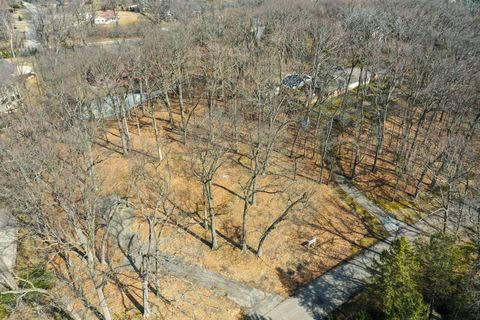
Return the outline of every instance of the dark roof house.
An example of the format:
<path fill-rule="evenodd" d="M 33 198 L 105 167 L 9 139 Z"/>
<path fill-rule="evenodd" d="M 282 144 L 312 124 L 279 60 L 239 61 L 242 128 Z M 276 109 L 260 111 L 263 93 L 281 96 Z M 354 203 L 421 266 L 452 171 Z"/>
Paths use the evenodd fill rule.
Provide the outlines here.
<path fill-rule="evenodd" d="M 307 84 L 311 83 L 312 79 L 311 77 L 307 75 L 291 74 L 286 76 L 285 76 L 282 81 L 282 85 L 287 87 L 291 89 L 298 89 L 302 88 L 305 84 Z"/>

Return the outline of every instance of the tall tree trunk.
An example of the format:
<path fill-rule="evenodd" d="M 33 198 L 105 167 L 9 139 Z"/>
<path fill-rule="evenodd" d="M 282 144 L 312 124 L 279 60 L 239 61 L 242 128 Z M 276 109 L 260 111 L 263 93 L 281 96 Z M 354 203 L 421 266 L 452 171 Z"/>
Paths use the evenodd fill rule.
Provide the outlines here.
<path fill-rule="evenodd" d="M 294 139 L 292 143 L 292 144 L 290 152 L 290 157 L 293 157 L 293 155 L 295 151 L 295 147 L 299 138 L 300 135 L 302 131 L 301 126 L 301 124 L 299 123 L 296 128 Z"/>
<path fill-rule="evenodd" d="M 211 247 L 212 250 L 216 250 L 218 247 L 216 228 L 215 217 L 215 213 L 213 203 L 212 187 L 212 183 L 210 179 L 209 181 L 206 182 L 206 190 L 210 220 L 211 242 L 212 240 Z"/>
<path fill-rule="evenodd" d="M 121 109 L 120 106 L 116 106 L 115 108 L 116 110 L 115 111 L 117 122 L 118 129 L 122 142 L 123 154 L 124 156 L 128 156 L 129 150 L 128 143 L 126 139 L 126 136 L 124 132 L 124 127 L 122 123 Z"/>
<path fill-rule="evenodd" d="M 202 199 L 203 205 L 203 225 L 205 230 L 208 230 L 208 202 L 207 197 L 208 197 L 206 189 L 206 185 L 204 184 L 202 189 L 203 197 L 203 201 Z"/>
<path fill-rule="evenodd" d="M 82 231 L 77 229 L 77 234 L 79 234 L 81 239 L 82 245 L 85 249 L 86 253 L 86 260 L 88 271 L 95 287 L 96 292 L 99 303 L 100 308 L 103 314 L 104 320 L 112 320 L 109 308 L 108 303 L 105 297 L 104 290 L 105 285 L 104 281 L 99 282 L 97 273 L 95 260 L 95 256 L 90 248 L 88 243 L 94 243 L 90 240 L 87 240 L 81 233 Z"/>
<path fill-rule="evenodd" d="M 185 120 L 185 107 L 183 93 L 183 85 L 181 81 L 180 82 L 178 86 L 178 93 L 180 109 L 181 123 L 182 135 L 184 144 L 186 143 L 187 135 L 187 130 Z"/>
<path fill-rule="evenodd" d="M 235 144 L 235 152 L 238 152 L 239 150 L 239 142 L 240 136 L 238 126 L 238 113 L 237 100 L 234 100 L 233 105 L 233 121 L 234 137 L 235 141 L 234 146 Z"/>
<path fill-rule="evenodd" d="M 258 178 L 256 173 L 255 176 L 253 178 L 252 186 L 251 203 L 254 206 L 258 205 L 257 204 L 257 182 Z"/>
<path fill-rule="evenodd" d="M 131 147 L 131 138 L 128 125 L 127 116 L 128 111 L 126 107 L 122 101 L 120 104 L 120 113 L 121 119 L 122 129 L 125 139 L 124 138 L 126 150 L 127 148 L 127 153 L 130 151 Z"/>
<path fill-rule="evenodd" d="M 156 143 L 157 155 L 159 161 L 163 160 L 163 155 L 162 153 L 160 139 L 157 124 L 157 120 L 155 114 L 155 110 L 152 105 L 152 111 L 151 115 L 152 123 L 154 130 L 155 139 Z"/>
<path fill-rule="evenodd" d="M 143 316 L 144 318 L 148 318 L 151 316 L 151 312 L 150 310 L 148 294 L 149 294 L 149 284 L 147 276 L 146 278 L 145 276 L 142 283 L 142 287 L 143 295 L 142 293 L 143 303 L 143 308 L 144 308 L 143 312 Z"/>
<path fill-rule="evenodd" d="M 416 199 L 418 196 L 420 192 L 420 187 L 427 172 L 429 167 L 429 164 L 427 164 L 423 169 L 421 174 L 417 181 L 416 186 L 415 184 L 415 189 L 414 198 Z"/>
<path fill-rule="evenodd" d="M 354 156 L 352 167 L 350 180 L 351 179 L 353 182 L 356 177 L 356 171 L 357 167 L 360 162 L 359 148 L 360 148 L 357 144 L 355 147 L 355 158 Z"/>
<path fill-rule="evenodd" d="M 96 290 L 99 301 L 100 307 L 102 311 L 104 318 L 104 320 L 112 320 L 112 319 L 108 305 L 104 293 L 104 286 L 103 284 L 101 285 L 96 285 Z"/>
<path fill-rule="evenodd" d="M 378 134 L 377 139 L 377 143 L 375 148 L 375 152 L 373 164 L 371 170 L 372 172 L 376 172 L 377 168 L 377 163 L 380 156 L 382 152 L 385 135 L 385 127 L 387 119 L 388 108 L 386 105 L 383 114 L 382 120 L 379 124 Z"/>
<path fill-rule="evenodd" d="M 170 124 L 172 129 L 176 128 L 175 127 L 175 122 L 173 116 L 172 107 L 171 102 L 167 91 L 164 94 L 164 100 L 163 98 L 166 107 L 169 119 Z"/>
<path fill-rule="evenodd" d="M 244 196 L 244 206 L 243 213 L 242 230 L 242 234 L 241 243 L 242 251 L 245 252 L 247 251 L 247 226 L 249 211 L 249 206 L 250 206 L 249 202 L 249 198 L 248 191 L 247 191 Z"/>
<path fill-rule="evenodd" d="M 324 145 L 321 158 L 320 178 L 320 184 L 323 184 L 323 176 L 324 170 L 326 163 L 326 159 L 328 148 L 330 138 L 332 130 L 334 118 L 332 117 L 329 123 L 328 129 L 327 130 L 327 134 L 325 138 Z"/>

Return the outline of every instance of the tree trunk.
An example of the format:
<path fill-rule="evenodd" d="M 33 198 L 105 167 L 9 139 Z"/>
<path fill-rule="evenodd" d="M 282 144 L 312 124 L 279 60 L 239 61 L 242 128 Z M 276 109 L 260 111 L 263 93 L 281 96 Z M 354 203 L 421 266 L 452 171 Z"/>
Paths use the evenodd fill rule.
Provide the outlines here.
<path fill-rule="evenodd" d="M 414 198 L 416 199 L 418 196 L 420 192 L 420 187 L 427 172 L 430 164 L 427 164 L 422 171 L 422 172 L 418 180 L 417 181 L 415 188 Z"/>
<path fill-rule="evenodd" d="M 139 118 L 138 113 L 138 109 L 135 109 L 135 116 L 136 120 L 137 132 L 138 136 L 141 136 L 141 131 Z"/>
<path fill-rule="evenodd" d="M 249 210 L 249 201 L 248 192 L 245 193 L 244 202 L 243 216 L 242 229 L 242 234 L 241 243 L 242 251 L 245 252 L 247 251 L 247 226 Z"/>
<path fill-rule="evenodd" d="M 163 155 L 162 153 L 160 139 L 158 130 L 156 117 L 154 108 L 152 106 L 152 112 L 151 117 L 152 121 L 152 125 L 154 129 L 154 132 L 157 150 L 157 156 L 159 161 L 163 160 Z"/>
<path fill-rule="evenodd" d="M 202 199 L 203 205 L 203 225 L 205 230 L 208 230 L 208 209 L 207 196 L 206 185 L 204 184 L 202 189 L 203 197 L 203 201 Z"/>
<path fill-rule="evenodd" d="M 104 286 L 102 285 L 98 285 L 96 288 L 97 295 L 99 300 L 100 307 L 101 307 L 104 318 L 104 320 L 112 320 L 112 319 L 108 305 L 108 304 L 105 297 L 103 289 Z"/>
<path fill-rule="evenodd" d="M 148 281 L 147 277 L 144 277 L 142 285 L 143 293 L 143 308 L 144 308 L 143 312 L 143 316 L 144 318 L 148 318 L 151 316 L 151 312 L 150 310 L 148 294 L 149 294 L 149 288 Z"/>
<path fill-rule="evenodd" d="M 429 314 L 428 319 L 433 319 L 433 315 L 434 307 L 435 298 L 433 296 L 431 302 L 430 300 L 429 310 Z"/>
<path fill-rule="evenodd" d="M 181 80 L 178 86 L 178 93 L 180 109 L 181 121 L 181 125 L 183 141 L 184 145 L 186 143 L 187 135 L 187 130 L 185 122 L 185 108 L 183 94 L 183 86 L 181 82 Z"/>
<path fill-rule="evenodd" d="M 327 131 L 327 134 L 325 138 L 323 151 L 322 154 L 321 159 L 320 178 L 320 184 L 323 184 L 323 176 L 324 170 L 326 163 L 326 159 L 328 148 L 329 140 L 330 138 L 333 125 L 333 122 L 334 118 L 332 117 L 329 124 Z"/>
<path fill-rule="evenodd" d="M 256 206 L 257 202 L 257 176 L 255 173 L 255 177 L 254 175 L 252 185 L 251 204 L 254 206 Z"/>
<path fill-rule="evenodd" d="M 293 157 L 295 151 L 295 147 L 300 136 L 302 132 L 302 126 L 300 122 L 302 120 L 300 120 L 296 128 L 295 133 L 294 140 L 293 140 L 290 152 L 290 157 Z"/>
<path fill-rule="evenodd" d="M 119 133 L 122 141 L 123 154 L 124 156 L 128 156 L 129 150 L 128 146 L 128 142 L 126 141 L 126 137 L 124 132 L 124 128 L 122 122 L 122 117 L 120 113 L 122 112 L 120 107 L 118 106 L 115 107 L 116 110 L 115 111 Z"/>
<path fill-rule="evenodd" d="M 238 126 L 238 115 L 237 100 L 234 100 L 233 111 L 233 125 L 235 141 L 234 146 L 235 144 L 235 152 L 238 152 L 239 150 L 239 142 L 240 136 Z"/>
<path fill-rule="evenodd" d="M 442 232 L 446 234 L 448 221 L 450 206 L 450 202 L 451 194 L 450 185 L 447 194 L 446 206 L 445 204 L 444 206 L 443 225 Z"/>
<path fill-rule="evenodd" d="M 218 247 L 216 229 L 215 217 L 215 213 L 213 205 L 212 184 L 211 180 L 207 182 L 206 183 L 207 199 L 210 218 L 210 223 L 211 239 L 212 243 L 211 244 L 211 249 L 215 251 Z"/>
<path fill-rule="evenodd" d="M 127 118 L 127 110 L 124 104 L 122 102 L 120 105 L 120 115 L 121 119 L 122 131 L 124 138 L 124 150 L 127 149 L 127 155 L 131 148 L 131 137 L 129 131 L 128 123 Z"/>
<path fill-rule="evenodd" d="M 171 125 L 171 128 L 174 129 L 175 127 L 175 122 L 173 116 L 171 103 L 170 99 L 168 95 L 168 92 L 165 92 L 164 95 L 164 102 L 168 113 L 169 121 Z"/>
<path fill-rule="evenodd" d="M 359 151 L 359 146 L 356 146 L 355 149 L 355 156 L 353 162 L 351 173 L 351 177 L 350 178 L 353 182 L 356 177 L 356 171 L 357 167 L 360 162 Z"/>
<path fill-rule="evenodd" d="M 376 172 L 378 159 L 380 156 L 382 152 L 385 135 L 385 126 L 387 118 L 387 108 L 386 106 L 383 114 L 383 118 L 381 123 L 379 123 L 379 130 L 377 139 L 377 143 L 375 149 L 375 154 L 373 164 L 371 170 L 372 172 Z"/>

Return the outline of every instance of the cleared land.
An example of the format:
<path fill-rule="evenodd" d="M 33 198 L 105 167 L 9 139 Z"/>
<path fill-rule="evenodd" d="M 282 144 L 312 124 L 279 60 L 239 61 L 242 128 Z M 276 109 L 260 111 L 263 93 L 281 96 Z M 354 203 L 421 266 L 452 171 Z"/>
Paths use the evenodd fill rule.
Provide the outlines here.
<path fill-rule="evenodd" d="M 179 220 L 172 221 L 164 234 L 170 234 L 167 241 L 162 245 L 164 252 L 173 253 L 187 261 L 268 292 L 273 292 L 286 296 L 356 252 L 368 233 L 366 223 L 361 215 L 353 210 L 342 200 L 342 196 L 329 186 L 320 185 L 310 177 L 308 163 L 301 165 L 294 185 L 290 184 L 292 178 L 288 164 L 290 160 L 284 155 L 275 152 L 269 174 L 261 178 L 261 185 L 270 186 L 279 193 L 259 195 L 257 206 L 253 208 L 248 224 L 248 243 L 251 249 L 244 254 L 239 249 L 243 202 L 240 197 L 241 190 L 238 183 L 243 172 L 234 162 L 242 155 L 234 155 L 234 159 L 228 159 L 220 169 L 214 180 L 215 205 L 219 238 L 219 249 L 211 252 L 209 233 L 201 224 L 202 209 L 200 185 L 190 172 L 191 160 L 185 146 L 180 142 L 177 133 L 167 130 L 166 113 L 159 112 L 155 115 L 163 125 L 162 135 L 165 158 L 155 172 L 173 177 L 170 182 L 171 197 L 183 214 Z M 121 195 L 134 194 L 135 190 L 127 184 L 139 163 L 119 154 L 121 143 L 117 130 L 112 128 L 98 144 L 98 157 L 106 157 L 98 167 L 99 172 L 106 194 L 116 193 Z M 308 207 L 298 210 L 270 236 L 261 259 L 255 256 L 255 248 L 262 233 L 282 211 L 288 200 L 283 192 L 287 189 L 292 193 L 309 191 L 313 194 Z M 134 152 L 147 154 L 155 149 L 155 141 L 149 117 L 139 118 L 140 133 L 134 121 L 130 127 Z M 138 233 L 147 234 L 147 225 L 138 214 Z M 309 250 L 302 243 L 316 237 L 317 245 Z M 135 203 L 134 196 L 131 201 Z"/>

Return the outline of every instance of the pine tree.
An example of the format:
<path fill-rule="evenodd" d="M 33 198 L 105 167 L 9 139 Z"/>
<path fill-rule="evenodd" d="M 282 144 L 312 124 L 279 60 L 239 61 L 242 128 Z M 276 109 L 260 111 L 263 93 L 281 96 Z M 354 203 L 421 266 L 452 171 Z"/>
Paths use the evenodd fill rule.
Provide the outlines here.
<path fill-rule="evenodd" d="M 375 266 L 375 271 L 372 281 L 372 287 L 381 312 L 385 314 L 386 318 L 390 320 L 423 320 L 428 318 L 428 309 L 424 302 L 416 281 L 417 277 L 420 272 L 420 265 L 412 246 L 407 239 L 403 237 L 393 241 L 392 246 L 381 254 L 380 259 Z"/>
<path fill-rule="evenodd" d="M 455 238 L 443 233 L 432 235 L 427 243 L 418 243 L 417 250 L 422 270 L 421 284 L 425 297 L 430 305 L 430 316 L 432 314 L 434 307 L 443 309 L 448 308 L 451 304 L 450 302 L 453 296 L 457 295 L 461 290 L 460 286 L 465 273 L 468 269 L 465 259 L 465 255 L 455 241 Z"/>

